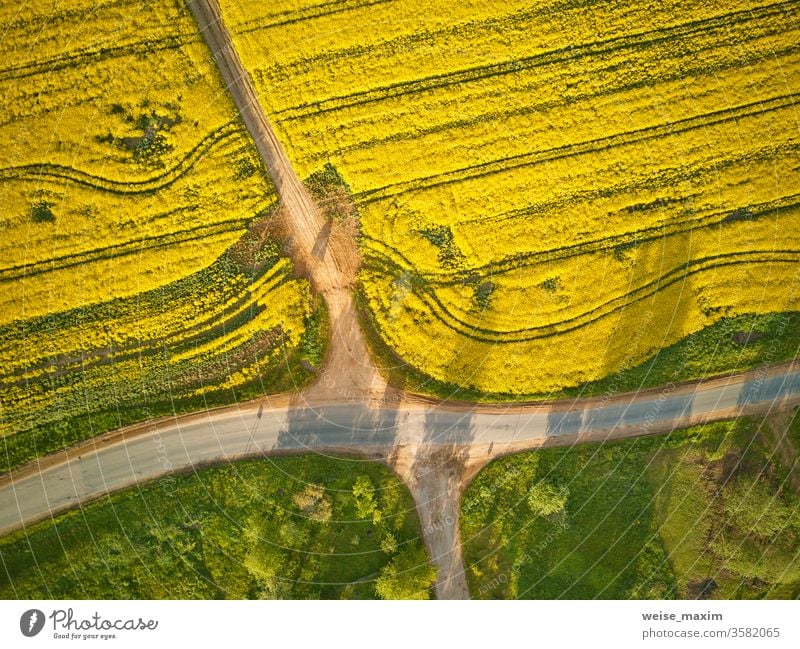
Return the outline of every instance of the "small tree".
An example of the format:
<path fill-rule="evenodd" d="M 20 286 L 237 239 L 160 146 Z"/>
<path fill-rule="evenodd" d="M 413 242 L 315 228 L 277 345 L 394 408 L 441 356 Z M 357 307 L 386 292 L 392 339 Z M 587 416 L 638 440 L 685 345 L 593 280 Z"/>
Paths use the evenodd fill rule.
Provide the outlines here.
<path fill-rule="evenodd" d="M 54 204 L 47 201 L 40 201 L 31 207 L 31 216 L 34 221 L 39 223 L 48 222 L 55 222 L 55 216 L 51 209 Z"/>
<path fill-rule="evenodd" d="M 382 599 L 391 600 L 399 599 L 408 600 L 426 600 L 430 598 L 430 590 L 435 583 L 438 571 L 429 562 L 423 547 L 415 545 L 406 548 L 394 557 L 381 571 L 376 583 L 376 592 Z"/>
<path fill-rule="evenodd" d="M 381 549 L 385 553 L 390 555 L 395 553 L 398 549 L 397 542 L 395 536 L 391 532 L 387 532 L 381 539 L 380 543 Z"/>
<path fill-rule="evenodd" d="M 322 522 L 326 522 L 330 520 L 332 516 L 332 504 L 329 499 L 325 496 L 325 489 L 321 485 L 309 484 L 300 492 L 293 496 L 293 500 L 300 510 L 310 518 Z"/>
<path fill-rule="evenodd" d="M 374 485 L 368 476 L 364 475 L 360 475 L 355 482 L 352 490 L 356 505 L 357 513 L 358 517 L 365 519 L 372 518 L 376 509 L 376 505 L 374 491 Z"/>

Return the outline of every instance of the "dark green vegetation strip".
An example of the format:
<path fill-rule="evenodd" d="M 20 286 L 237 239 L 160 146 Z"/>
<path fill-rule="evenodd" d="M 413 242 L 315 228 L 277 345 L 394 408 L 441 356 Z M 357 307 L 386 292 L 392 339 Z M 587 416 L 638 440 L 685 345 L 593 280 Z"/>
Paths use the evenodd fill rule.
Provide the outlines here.
<path fill-rule="evenodd" d="M 794 410 L 794 415 L 787 431 L 789 440 L 793 447 L 796 454 L 800 457 L 800 407 Z"/>
<path fill-rule="evenodd" d="M 369 461 L 309 456 L 254 460 L 201 471 L 193 475 L 169 478 L 101 500 L 89 506 L 0 539 L 0 597 L 9 599 L 48 598 L 375 598 L 377 588 L 390 592 L 411 579 L 393 576 L 394 569 L 413 559 L 415 572 L 429 572 L 412 497 L 387 468 Z"/>
<path fill-rule="evenodd" d="M 795 360 L 800 354 L 800 311 L 770 314 L 752 314 L 726 318 L 661 350 L 652 359 L 633 367 L 624 367 L 606 378 L 564 391 L 564 396 L 596 396 L 636 390 L 749 370 L 763 365 Z"/>
<path fill-rule="evenodd" d="M 488 466 L 469 487 L 462 503 L 462 539 L 473 598 L 792 598 L 800 596 L 800 501 L 785 487 L 782 471 L 771 463 L 772 450 L 763 446 L 756 421 L 745 419 L 692 428 L 667 435 L 610 443 L 547 449 L 501 459 Z"/>

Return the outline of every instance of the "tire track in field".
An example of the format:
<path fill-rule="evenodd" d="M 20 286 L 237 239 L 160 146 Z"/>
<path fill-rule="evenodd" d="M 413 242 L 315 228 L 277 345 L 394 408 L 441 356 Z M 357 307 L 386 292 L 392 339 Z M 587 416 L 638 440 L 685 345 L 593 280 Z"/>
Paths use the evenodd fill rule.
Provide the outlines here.
<path fill-rule="evenodd" d="M 261 16 L 233 25 L 232 31 L 237 34 L 246 34 L 314 19 L 347 12 L 359 9 L 392 2 L 394 0 L 335 0 L 331 2 L 326 2 L 283 12 Z"/>
<path fill-rule="evenodd" d="M 97 0 L 89 9 L 78 9 L 56 6 L 52 12 L 45 14 L 39 13 L 23 18 L 19 17 L 16 8 L 11 10 L 15 17 L 2 23 L 5 30 L 26 30 L 26 34 L 41 32 L 43 28 L 55 22 L 72 21 L 84 22 L 88 17 L 93 16 L 101 9 L 118 8 L 136 4 L 136 0 L 108 0 L 104 2 Z"/>
<path fill-rule="evenodd" d="M 415 270 L 413 262 L 398 249 L 362 233 L 362 240 L 368 244 L 364 252 L 367 267 L 391 274 L 411 273 L 424 281 L 440 286 L 451 286 L 462 284 L 469 278 L 476 275 L 496 276 L 516 271 L 535 264 L 602 252 L 611 252 L 619 246 L 636 246 L 671 237 L 722 226 L 737 220 L 755 220 L 786 211 L 800 208 L 800 194 L 793 194 L 770 201 L 748 205 L 745 210 L 727 210 L 697 217 L 693 211 L 687 212 L 691 219 L 686 221 L 670 222 L 573 244 L 516 254 L 484 264 L 456 270 L 443 269 L 437 272 L 419 272 Z M 489 217 L 485 220 L 491 223 L 502 217 Z M 673 202 L 681 202 L 679 198 Z"/>
<path fill-rule="evenodd" d="M 562 48 L 517 59 L 447 72 L 409 81 L 397 82 L 374 88 L 298 104 L 275 112 L 278 120 L 294 119 L 380 101 L 388 98 L 462 84 L 471 81 L 510 74 L 547 65 L 564 64 L 581 58 L 596 57 L 626 49 L 642 48 L 661 43 L 670 44 L 679 37 L 689 40 L 704 32 L 729 30 L 732 24 L 758 24 L 762 30 L 764 18 L 785 19 L 785 10 L 796 6 L 792 0 L 788 0 L 753 9 L 740 10 L 702 19 L 654 29 L 634 34 L 625 34 L 607 39 Z M 786 29 L 785 24 L 781 22 L 774 28 L 777 33 Z"/>
<path fill-rule="evenodd" d="M 681 119 L 640 128 L 594 139 L 538 151 L 518 154 L 462 167 L 439 174 L 423 176 L 354 194 L 358 204 L 367 204 L 411 192 L 429 189 L 467 181 L 507 172 L 533 165 L 595 153 L 620 147 L 683 134 L 696 130 L 746 119 L 758 119 L 771 112 L 783 110 L 796 110 L 799 93 L 787 94 Z"/>
<path fill-rule="evenodd" d="M 0 269 L 0 283 L 7 282 L 23 278 L 31 278 L 38 275 L 81 265 L 139 253 L 145 250 L 158 249 L 243 229 L 251 219 L 245 218 L 238 218 L 228 221 L 206 225 L 200 225 L 159 235 L 146 236 L 132 241 L 107 246 L 79 253 Z M 176 215 L 186 210 L 180 209 L 164 213 L 161 217 Z"/>
<path fill-rule="evenodd" d="M 457 119 L 425 126 L 421 124 L 407 130 L 394 133 L 381 137 L 377 136 L 335 148 L 335 154 L 340 155 L 376 148 L 386 145 L 421 140 L 428 136 L 471 128 L 480 125 L 487 127 L 493 127 L 507 119 L 534 115 L 557 108 L 566 108 L 610 94 L 618 94 L 652 87 L 657 84 L 679 81 L 688 77 L 698 77 L 738 69 L 762 60 L 762 56 L 756 53 L 750 54 L 745 53 L 739 59 L 715 66 L 713 72 L 709 72 L 708 67 L 702 62 L 702 58 L 692 59 L 697 62 L 696 67 L 670 71 L 657 77 L 647 76 L 640 79 L 617 82 L 589 92 L 576 92 L 548 100 L 527 102 L 523 105 L 496 111 L 491 111 L 461 119 Z M 541 79 L 532 82 L 515 86 L 514 93 L 525 92 L 536 95 L 541 91 Z M 800 43 L 771 52 L 777 58 L 785 58 L 800 52 Z M 315 154 L 309 151 L 306 159 L 319 163 L 327 162 L 331 156 L 329 152 Z M 487 88 L 485 95 L 492 95 L 492 90 Z M 278 122 L 292 122 L 290 118 Z"/>
<path fill-rule="evenodd" d="M 263 295 L 271 292 L 290 277 L 289 269 L 277 262 L 273 267 L 264 272 L 265 277 L 257 277 L 252 280 L 260 280 L 260 284 L 256 289 L 260 294 L 254 294 L 252 284 L 245 286 L 235 299 L 221 309 L 197 321 L 193 321 L 189 327 L 181 325 L 165 334 L 161 334 L 156 337 L 142 338 L 130 343 L 55 355 L 28 365 L 16 367 L 10 372 L 0 373 L 0 378 L 4 387 L 25 383 L 36 378 L 37 374 L 54 367 L 59 369 L 47 373 L 48 379 L 69 373 L 74 365 L 82 372 L 97 366 L 107 364 L 112 357 L 114 362 L 121 362 L 158 349 L 170 349 L 173 354 L 181 354 L 198 343 L 207 342 L 233 331 L 265 310 L 266 306 L 257 303 Z M 131 305 L 138 304 L 142 296 L 137 295 L 132 298 L 122 298 Z M 163 289 L 153 289 L 152 294 L 160 294 L 169 289 L 169 285 Z M 100 308 L 105 308 L 109 303 L 104 303 Z"/>
<path fill-rule="evenodd" d="M 105 60 L 130 56 L 144 56 L 155 52 L 179 49 L 193 42 L 197 42 L 196 37 L 187 38 L 179 35 L 166 35 L 155 40 L 144 40 L 121 45 L 109 46 L 65 55 L 42 61 L 25 63 L 0 69 L 0 82 L 11 81 L 19 81 L 35 75 L 54 72 L 74 67 L 82 67 Z"/>
<path fill-rule="evenodd" d="M 120 181 L 95 175 L 67 166 L 48 163 L 34 163 L 0 169 L 0 183 L 14 181 L 26 181 L 37 182 L 43 179 L 70 182 L 96 190 L 125 195 L 133 195 L 154 193 L 171 185 L 184 176 L 202 159 L 214 149 L 236 135 L 243 135 L 244 131 L 237 122 L 231 121 L 202 138 L 187 154 L 171 168 L 161 173 L 142 180 Z"/>

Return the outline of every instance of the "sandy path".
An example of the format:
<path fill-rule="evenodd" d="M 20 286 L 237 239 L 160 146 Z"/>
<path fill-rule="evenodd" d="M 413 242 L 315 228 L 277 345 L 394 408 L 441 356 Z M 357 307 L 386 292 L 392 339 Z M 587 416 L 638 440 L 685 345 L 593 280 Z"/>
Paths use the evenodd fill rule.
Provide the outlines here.
<path fill-rule="evenodd" d="M 469 592 L 463 564 L 459 524 L 460 500 L 465 479 L 465 461 L 470 449 L 459 446 L 445 446 L 437 448 L 416 445 L 399 448 L 387 461 L 408 486 L 414 499 L 421 525 L 423 539 L 432 561 L 438 570 L 435 588 L 437 599 L 469 599 Z"/>

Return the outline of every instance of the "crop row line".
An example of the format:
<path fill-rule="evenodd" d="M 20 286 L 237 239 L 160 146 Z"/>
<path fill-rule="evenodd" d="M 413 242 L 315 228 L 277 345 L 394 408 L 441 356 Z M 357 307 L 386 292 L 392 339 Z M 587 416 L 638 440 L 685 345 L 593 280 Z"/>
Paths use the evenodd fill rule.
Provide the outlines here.
<path fill-rule="evenodd" d="M 68 166 L 48 163 L 36 163 L 0 169 L 0 183 L 12 181 L 40 181 L 44 178 L 60 181 L 67 181 L 101 191 L 125 195 L 153 193 L 169 186 L 181 178 L 202 158 L 215 146 L 237 134 L 243 133 L 243 127 L 234 121 L 227 123 L 205 136 L 187 152 L 185 156 L 172 167 L 158 174 L 142 180 L 119 181 L 91 174 Z"/>
<path fill-rule="evenodd" d="M 169 348 L 177 354 L 200 342 L 208 341 L 237 328 L 264 310 L 265 306 L 257 304 L 257 300 L 266 293 L 273 291 L 290 276 L 288 268 L 281 264 L 276 264 L 263 276 L 242 291 L 235 300 L 231 300 L 219 311 L 206 314 L 205 318 L 195 323 L 189 329 L 180 327 L 167 334 L 149 338 L 143 338 L 127 344 L 77 353 L 63 353 L 38 363 L 16 368 L 10 373 L 0 374 L 0 379 L 13 379 L 3 381 L 3 385 L 8 386 L 32 380 L 38 374 L 45 372 L 50 379 L 70 372 L 74 366 L 79 366 L 81 371 L 104 363 L 124 361 L 155 350 Z M 253 293 L 258 288 L 259 295 Z M 139 300 L 137 296 L 129 300 Z"/>
<path fill-rule="evenodd" d="M 620 234 L 542 250 L 519 253 L 485 264 L 461 270 L 442 270 L 438 272 L 418 272 L 413 270 L 413 264 L 402 252 L 383 241 L 362 233 L 362 239 L 367 245 L 362 248 L 366 267 L 396 274 L 412 273 L 422 281 L 440 287 L 460 285 L 476 276 L 496 276 L 522 269 L 537 263 L 559 261 L 579 256 L 610 251 L 622 246 L 639 246 L 698 231 L 724 226 L 735 221 L 739 213 L 746 213 L 746 220 L 755 220 L 784 211 L 800 208 L 800 194 L 791 194 L 774 200 L 752 204 L 740 210 L 717 211 L 689 220 L 651 226 Z"/>
<path fill-rule="evenodd" d="M 68 54 L 43 61 L 35 61 L 0 69 L 0 82 L 14 80 L 16 81 L 39 74 L 57 71 L 73 67 L 82 67 L 105 60 L 126 56 L 135 56 L 149 54 L 160 51 L 178 49 L 199 39 L 195 36 L 189 38 L 178 35 L 166 35 L 156 40 L 145 40 L 119 45 L 97 48 L 97 49 Z"/>
<path fill-rule="evenodd" d="M 515 11 L 509 14 L 500 14 L 495 11 L 492 15 L 473 18 L 459 22 L 451 21 L 428 31 L 406 33 L 376 43 L 362 44 L 353 44 L 326 51 L 315 51 L 312 55 L 297 59 L 288 64 L 275 66 L 280 70 L 282 76 L 294 77 L 306 70 L 310 62 L 317 65 L 336 67 L 341 60 L 369 56 L 375 60 L 388 60 L 397 54 L 410 51 L 418 44 L 429 45 L 431 41 L 445 42 L 460 37 L 466 32 L 486 33 L 486 37 L 500 30 L 528 29 L 543 16 L 555 15 L 581 5 L 584 0 L 566 0 L 547 3 L 543 0 L 532 7 Z"/>
<path fill-rule="evenodd" d="M 691 76 L 699 76 L 710 73 L 701 55 L 690 58 L 686 67 L 678 68 L 670 67 L 666 73 L 658 75 L 648 74 L 632 80 L 630 73 L 619 75 L 618 82 L 593 89 L 527 103 L 514 107 L 508 106 L 501 110 L 488 111 L 482 114 L 426 125 L 417 123 L 408 129 L 383 136 L 378 135 L 336 147 L 335 154 L 343 155 L 396 143 L 421 140 L 427 136 L 481 126 L 496 128 L 492 123 L 508 119 L 542 113 L 557 108 L 567 108 L 611 94 L 619 94 L 651 87 L 655 84 L 670 83 Z M 716 74 L 729 70 L 738 69 L 762 60 L 763 56 L 756 52 L 743 52 L 740 57 L 715 66 L 711 73 Z M 515 92 L 528 92 L 531 96 L 540 97 L 541 78 L 537 76 L 533 82 L 515 87 Z M 800 42 L 772 51 L 774 57 L 780 59 L 800 52 Z M 310 161 L 327 161 L 330 157 L 330 151 L 320 151 L 307 154 Z M 495 94 L 496 90 L 487 89 L 486 95 Z"/>
<path fill-rule="evenodd" d="M 138 0 L 108 0 L 95 2 L 91 6 L 83 8 L 77 8 L 60 5 L 56 5 L 46 12 L 38 12 L 25 16 L 15 12 L 14 17 L 3 21 L 4 30 L 16 32 L 26 30 L 24 34 L 41 34 L 45 28 L 56 23 L 86 23 L 88 19 L 96 17 L 97 12 L 103 9 L 118 9 L 133 4 L 139 4 Z"/>
<path fill-rule="evenodd" d="M 237 34 L 246 34 L 276 27 L 284 26 L 318 18 L 349 12 L 354 10 L 388 3 L 394 0 L 334 0 L 283 12 L 261 16 L 244 21 L 232 26 L 231 31 Z"/>
<path fill-rule="evenodd" d="M 686 133 L 695 130 L 751 118 L 758 119 L 770 112 L 785 109 L 795 109 L 798 93 L 792 93 L 682 119 L 615 134 L 577 143 L 537 151 L 518 154 L 463 167 L 442 173 L 419 177 L 411 180 L 394 183 L 355 194 L 358 204 L 366 204 L 414 191 L 439 187 L 506 172 L 537 164 L 599 152 L 622 146 L 637 144 L 664 137 Z"/>
<path fill-rule="evenodd" d="M 241 230 L 250 220 L 240 217 L 232 220 L 205 225 L 198 225 L 185 229 L 162 234 L 142 237 L 135 240 L 60 257 L 37 261 L 0 270 L 0 283 L 12 281 L 23 278 L 30 278 L 46 273 L 139 253 L 145 250 L 154 250 L 230 232 Z M 181 214 L 185 209 L 176 209 L 161 215 L 166 216 Z"/>

